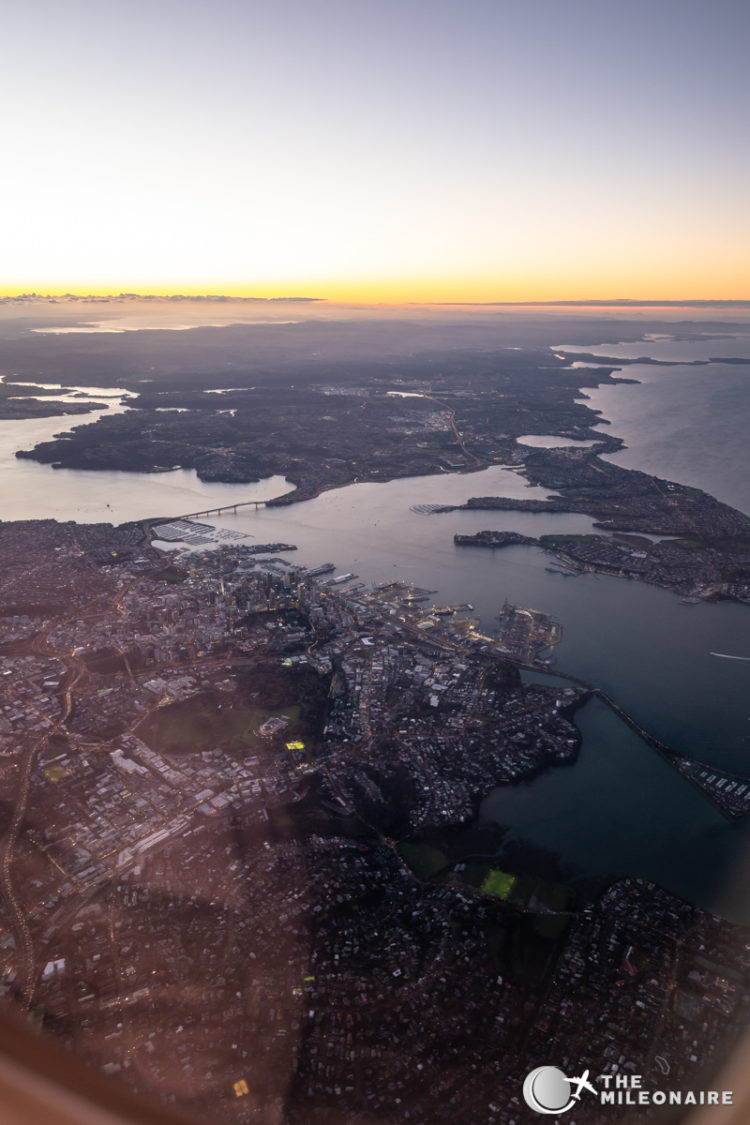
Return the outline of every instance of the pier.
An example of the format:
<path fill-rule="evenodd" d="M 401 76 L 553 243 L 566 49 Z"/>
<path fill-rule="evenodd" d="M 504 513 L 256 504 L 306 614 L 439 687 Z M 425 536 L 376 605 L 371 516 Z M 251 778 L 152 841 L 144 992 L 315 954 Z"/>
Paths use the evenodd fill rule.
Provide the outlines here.
<path fill-rule="evenodd" d="M 673 764 L 684 756 L 660 740 L 644 728 L 609 696 L 601 688 L 592 687 L 591 692 L 599 698 L 633 730 L 640 736 L 642 740 L 652 747 Z"/>
<path fill-rule="evenodd" d="M 644 742 L 659 753 L 673 765 L 683 759 L 684 755 L 659 739 L 640 724 L 618 704 L 601 688 L 578 676 L 532 662 L 518 659 L 503 653 L 504 658 L 529 671 L 547 674 L 570 682 L 585 689 L 592 696 L 598 698 L 632 729 L 637 733 Z"/>
<path fill-rule="evenodd" d="M 658 753 L 678 771 L 682 778 L 692 785 L 731 823 L 743 834 L 750 836 L 750 825 L 741 819 L 749 814 L 731 809 L 718 793 L 713 792 L 711 785 L 701 781 L 697 774 L 702 770 L 711 772 L 719 778 L 723 777 L 750 786 L 750 778 L 743 775 L 732 774 L 689 758 L 648 731 L 621 707 L 602 689 L 572 674 L 541 667 L 533 663 L 510 658 L 514 664 L 529 671 L 545 672 L 582 687 L 593 697 L 598 698 L 608 707 L 648 745 Z M 746 800 L 750 806 L 750 789 Z"/>

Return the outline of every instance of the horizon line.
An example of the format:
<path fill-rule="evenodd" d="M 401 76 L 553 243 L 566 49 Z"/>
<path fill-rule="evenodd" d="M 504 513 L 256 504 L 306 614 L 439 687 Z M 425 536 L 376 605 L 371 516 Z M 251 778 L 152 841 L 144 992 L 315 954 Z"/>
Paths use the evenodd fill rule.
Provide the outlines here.
<path fill-rule="evenodd" d="M 711 306 L 728 307 L 750 306 L 750 298 L 718 298 L 644 299 L 629 297 L 532 300 L 424 300 L 414 299 L 397 301 L 387 300 L 349 300 L 299 295 L 279 296 L 252 296 L 215 293 L 156 293 L 131 291 L 115 293 L 54 292 L 45 294 L 28 291 L 0 296 L 0 304 L 37 301 L 70 302 L 89 301 L 103 303 L 114 301 L 191 301 L 225 303 L 302 303 L 343 304 L 367 306 L 375 305 L 441 307 L 673 307 Z"/>

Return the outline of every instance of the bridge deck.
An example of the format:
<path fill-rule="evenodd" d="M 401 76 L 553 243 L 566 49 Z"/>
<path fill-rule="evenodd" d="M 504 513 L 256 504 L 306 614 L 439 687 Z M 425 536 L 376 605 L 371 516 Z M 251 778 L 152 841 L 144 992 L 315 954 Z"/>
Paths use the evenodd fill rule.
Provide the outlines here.
<path fill-rule="evenodd" d="M 238 508 L 249 507 L 253 506 L 256 510 L 267 506 L 267 501 L 263 500 L 256 501 L 252 500 L 211 508 L 180 515 L 172 518 L 175 519 L 186 519 L 202 517 L 213 515 L 218 515 L 224 512 L 232 511 L 236 512 Z"/>

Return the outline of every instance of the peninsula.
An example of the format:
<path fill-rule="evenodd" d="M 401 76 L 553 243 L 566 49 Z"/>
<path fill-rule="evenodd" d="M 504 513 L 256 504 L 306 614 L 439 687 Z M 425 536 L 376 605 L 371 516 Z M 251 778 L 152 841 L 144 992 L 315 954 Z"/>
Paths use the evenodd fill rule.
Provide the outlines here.
<path fill-rule="evenodd" d="M 596 441 L 600 450 L 620 449 L 620 441 L 593 429 L 601 419 L 577 398 L 581 388 L 615 381 L 611 369 L 600 365 L 583 370 L 543 349 L 517 350 L 509 348 L 487 354 L 470 352 L 427 353 L 391 361 L 355 361 L 325 365 L 301 359 L 292 375 L 279 370 L 245 372 L 215 368 L 203 374 L 120 380 L 117 385 L 132 392 L 126 412 L 113 414 L 16 455 L 65 468 L 151 472 L 179 466 L 194 469 L 201 480 L 242 483 L 282 473 L 296 488 L 274 503 L 290 503 L 357 480 L 384 481 L 399 477 L 480 469 L 496 463 L 519 463 L 527 453 L 515 440 L 525 433 L 561 432 L 570 438 Z"/>
<path fill-rule="evenodd" d="M 547 534 L 537 538 L 486 529 L 474 535 L 454 535 L 454 541 L 460 545 L 499 547 L 521 542 L 542 547 L 575 567 L 646 581 L 695 599 L 726 598 L 750 604 L 750 518 L 702 491 L 608 463 L 594 450 L 549 449 L 532 451 L 525 459 L 522 472 L 532 483 L 556 490 L 547 500 L 479 496 L 458 507 L 442 506 L 436 512 L 458 510 L 554 512 L 579 512 L 594 517 L 594 525 L 609 534 Z"/>

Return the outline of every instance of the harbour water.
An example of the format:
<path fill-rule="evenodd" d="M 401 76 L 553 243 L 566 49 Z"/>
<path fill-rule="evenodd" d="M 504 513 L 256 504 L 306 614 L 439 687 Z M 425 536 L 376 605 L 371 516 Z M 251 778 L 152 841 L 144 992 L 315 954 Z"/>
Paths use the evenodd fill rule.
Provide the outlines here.
<path fill-rule="evenodd" d="M 637 380 L 639 385 L 617 384 L 586 391 L 587 404 L 611 423 L 602 429 L 625 440 L 626 448 L 605 458 L 626 468 L 641 470 L 705 490 L 718 499 L 750 515 L 750 462 L 747 456 L 747 421 L 750 416 L 750 335 L 725 338 L 710 338 L 698 341 L 664 340 L 594 347 L 563 347 L 561 352 L 581 352 L 634 359 L 644 356 L 677 364 L 673 367 L 634 363 L 621 368 L 620 377 Z M 710 358 L 745 359 L 746 363 L 718 363 L 694 366 L 695 361 L 705 362 Z"/>
<path fill-rule="evenodd" d="M 550 531 L 587 532 L 592 526 L 587 516 L 461 511 L 438 515 L 416 514 L 418 504 L 461 503 L 473 495 L 544 496 L 547 491 L 530 487 L 518 473 L 497 466 L 477 473 L 355 484 L 301 504 L 225 515 L 211 522 L 247 536 L 247 543 L 281 541 L 298 544 L 293 561 L 309 566 L 330 560 L 368 582 L 400 578 L 437 591 L 436 603 L 473 603 L 487 633 L 494 630 L 497 612 L 505 599 L 550 613 L 563 624 L 564 636 L 553 657 L 559 668 L 599 685 L 646 728 L 682 753 L 750 776 L 750 664 L 716 658 L 712 653 L 750 656 L 750 610 L 730 603 L 687 606 L 669 592 L 634 582 L 601 576 L 567 577 L 549 570 L 550 557 L 534 547 L 489 550 L 455 547 L 453 533 L 500 527 L 536 536 Z M 528 784 L 497 790 L 484 801 L 481 815 L 505 825 L 515 837 L 555 851 L 561 865 L 578 874 L 638 874 L 652 878 L 687 898 L 750 923 L 746 889 L 750 865 L 750 842 L 614 715 L 594 701 L 576 716 L 584 738 L 577 764 L 551 771 Z M 750 391 L 750 371 L 746 365 L 724 365 L 629 368 L 622 373 L 645 381 L 591 392 L 589 401 L 612 422 L 607 431 L 623 437 L 630 448 L 614 458 L 627 465 L 631 449 L 639 467 L 710 490 L 750 512 L 750 492 L 743 474 L 746 443 L 734 416 Z M 95 418 L 0 422 L 0 469 L 4 482 L 0 517 L 122 521 L 156 515 L 173 516 L 210 507 L 279 495 L 290 487 L 279 476 L 253 485 L 206 485 L 185 469 L 154 475 L 56 470 L 14 457 L 13 452 Z M 654 421 L 653 453 L 659 465 L 650 464 L 640 412 L 654 385 L 671 408 Z M 683 465 L 683 434 L 695 424 L 688 466 Z M 717 464 L 725 485 L 708 487 Z M 709 341 L 711 356 L 730 341 Z M 118 395 L 109 409 L 126 409 Z M 636 344 L 636 356 L 655 348 Z M 613 355 L 612 344 L 599 350 Z"/>
<path fill-rule="evenodd" d="M 258 484 L 240 485 L 207 484 L 199 480 L 194 470 L 181 469 L 154 475 L 113 471 L 84 471 L 57 469 L 15 456 L 17 449 L 27 450 L 75 427 L 93 423 L 102 416 L 126 410 L 129 394 L 109 387 L 69 387 L 70 394 L 54 396 L 64 401 L 83 402 L 87 398 L 96 403 L 106 402 L 106 408 L 83 415 L 24 420 L 0 420 L 0 520 L 14 520 L 50 518 L 83 522 L 109 522 L 117 524 L 150 516 L 183 514 L 207 506 L 278 495 L 289 489 L 283 477 L 274 477 Z"/>
<path fill-rule="evenodd" d="M 572 766 L 545 773 L 530 783 L 496 789 L 482 804 L 481 818 L 509 828 L 504 846 L 522 840 L 556 855 L 565 877 L 612 877 L 634 875 L 653 880 L 679 896 L 744 924 L 750 924 L 747 889 L 750 878 L 750 842 L 686 781 L 603 704 L 595 699 L 575 716 L 583 737 L 578 759 Z"/>

